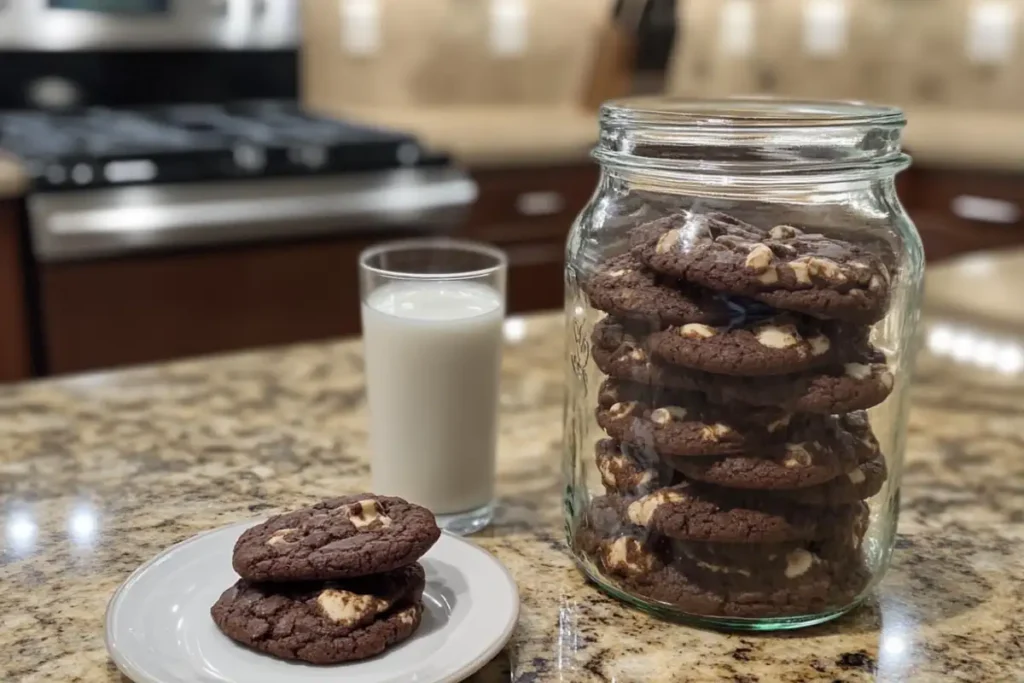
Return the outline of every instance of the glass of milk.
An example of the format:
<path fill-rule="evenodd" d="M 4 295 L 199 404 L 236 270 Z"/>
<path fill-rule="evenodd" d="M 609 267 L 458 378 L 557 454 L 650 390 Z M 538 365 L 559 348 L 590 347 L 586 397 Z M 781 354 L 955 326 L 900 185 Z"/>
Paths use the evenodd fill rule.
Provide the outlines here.
<path fill-rule="evenodd" d="M 462 534 L 472 533 L 489 525 L 493 513 L 502 328 L 505 311 L 507 260 L 503 251 L 481 244 L 447 239 L 419 239 L 382 244 L 363 251 L 359 260 L 363 336 L 370 421 L 372 491 L 385 495 L 396 495 L 431 509 L 443 529 Z"/>

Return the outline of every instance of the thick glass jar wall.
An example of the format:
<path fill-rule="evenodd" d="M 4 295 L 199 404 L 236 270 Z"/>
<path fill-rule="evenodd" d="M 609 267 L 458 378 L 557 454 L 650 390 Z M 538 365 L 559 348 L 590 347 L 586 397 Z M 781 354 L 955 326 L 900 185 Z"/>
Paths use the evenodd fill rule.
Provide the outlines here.
<path fill-rule="evenodd" d="M 907 386 L 923 268 L 920 241 L 894 195 L 893 177 L 908 162 L 898 147 L 902 116 L 894 110 L 856 105 L 730 101 L 698 104 L 639 100 L 608 104 L 602 112 L 602 141 L 595 153 L 604 169 L 601 185 L 573 228 L 568 244 L 567 297 L 566 521 L 570 544 L 583 570 L 608 592 L 659 613 L 740 628 L 788 628 L 820 622 L 853 607 L 884 573 L 892 546 L 897 514 Z"/>

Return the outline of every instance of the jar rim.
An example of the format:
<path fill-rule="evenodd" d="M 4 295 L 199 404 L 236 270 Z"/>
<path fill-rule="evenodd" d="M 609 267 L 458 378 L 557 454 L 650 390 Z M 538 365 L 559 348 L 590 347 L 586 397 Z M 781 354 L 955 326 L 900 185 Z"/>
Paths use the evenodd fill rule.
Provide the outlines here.
<path fill-rule="evenodd" d="M 868 125 L 904 127 L 907 121 L 901 108 L 855 100 L 812 100 L 769 97 L 736 97 L 713 99 L 703 99 L 662 96 L 638 96 L 610 100 L 601 105 L 600 118 L 602 123 L 653 126 L 669 126 L 678 128 L 697 127 L 704 129 L 769 129 L 857 127 Z"/>
<path fill-rule="evenodd" d="M 749 97 L 706 100 L 653 96 L 612 100 L 601 106 L 599 141 L 592 154 L 607 171 L 673 175 L 676 182 L 717 177 L 716 183 L 744 184 L 845 182 L 894 174 L 909 165 L 909 157 L 902 151 L 901 134 L 906 122 L 903 112 L 896 107 L 858 102 Z"/>

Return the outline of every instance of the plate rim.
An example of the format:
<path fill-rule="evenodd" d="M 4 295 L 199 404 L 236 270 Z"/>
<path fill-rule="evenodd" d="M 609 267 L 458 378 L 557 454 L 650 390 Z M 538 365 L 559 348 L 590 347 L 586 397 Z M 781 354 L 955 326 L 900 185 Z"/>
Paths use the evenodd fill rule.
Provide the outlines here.
<path fill-rule="evenodd" d="M 120 651 L 113 643 L 113 618 L 116 607 L 126 590 L 143 574 L 166 557 L 180 548 L 198 541 L 203 537 L 237 527 L 250 527 L 266 521 L 270 517 L 264 517 L 231 523 L 197 533 L 164 549 L 140 565 L 123 580 L 108 599 L 104 614 L 104 643 L 108 655 L 119 671 L 135 683 L 169 683 L 166 679 L 155 678 L 145 672 L 138 670 Z M 484 556 L 498 568 L 504 577 L 513 598 L 513 606 L 498 638 L 486 649 L 446 678 L 438 679 L 435 683 L 456 683 L 477 672 L 497 655 L 510 641 L 518 624 L 521 607 L 521 597 L 515 580 L 505 565 L 494 555 L 467 538 L 442 530 L 443 536 Z"/>

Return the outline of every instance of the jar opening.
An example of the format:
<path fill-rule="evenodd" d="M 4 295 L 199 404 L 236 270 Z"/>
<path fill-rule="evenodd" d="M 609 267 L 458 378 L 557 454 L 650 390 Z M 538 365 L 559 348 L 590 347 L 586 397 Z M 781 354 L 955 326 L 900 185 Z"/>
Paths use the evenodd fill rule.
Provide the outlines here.
<path fill-rule="evenodd" d="M 613 100 L 602 105 L 600 116 L 601 136 L 593 155 L 606 167 L 639 171 L 692 173 L 733 176 L 793 176 L 843 173 L 865 175 L 896 172 L 907 166 L 910 160 L 901 150 L 901 133 L 906 121 L 899 108 L 851 101 L 806 101 L 765 98 L 702 100 L 643 97 Z"/>

